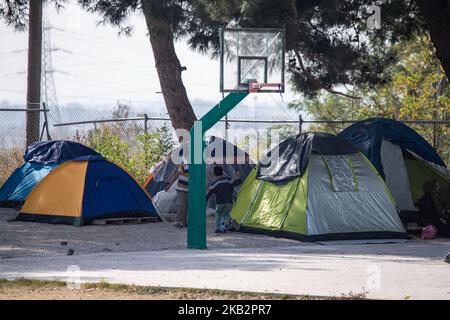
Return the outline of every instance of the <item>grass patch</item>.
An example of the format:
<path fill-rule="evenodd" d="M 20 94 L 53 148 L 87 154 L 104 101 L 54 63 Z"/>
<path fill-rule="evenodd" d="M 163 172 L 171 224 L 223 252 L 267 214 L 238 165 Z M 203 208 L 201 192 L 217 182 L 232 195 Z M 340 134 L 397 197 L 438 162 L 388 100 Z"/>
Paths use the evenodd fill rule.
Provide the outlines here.
<path fill-rule="evenodd" d="M 24 287 L 32 289 L 58 288 L 62 288 L 66 286 L 66 283 L 62 281 L 56 281 L 41 280 L 33 279 L 17 278 L 19 279 L 12 280 L 0 279 L 0 289 L 15 288 L 20 287 Z"/>
<path fill-rule="evenodd" d="M 187 298 L 191 297 L 212 296 L 227 299 L 271 299 L 284 300 L 304 298 L 309 299 L 315 299 L 308 296 L 299 296 L 283 294 L 272 294 L 238 291 L 210 289 L 184 288 L 173 288 L 149 286 L 142 286 L 119 284 L 110 283 L 105 281 L 99 281 L 101 282 L 89 283 L 82 284 L 82 289 L 109 290 L 117 292 L 122 292 L 140 295 L 157 295 L 168 296 L 174 294 Z"/>
<path fill-rule="evenodd" d="M 321 297 L 306 295 L 297 295 L 249 292 L 239 291 L 186 288 L 175 288 L 118 284 L 111 283 L 103 281 L 92 283 L 83 283 L 79 290 L 68 289 L 65 282 L 61 281 L 45 280 L 37 280 L 20 278 L 13 280 L 6 280 L 0 279 L 0 293 L 10 290 L 21 291 L 33 291 L 37 295 L 55 291 L 56 298 L 58 298 L 56 292 L 75 293 L 79 293 L 79 298 L 83 299 L 83 294 L 97 292 L 100 298 L 102 294 L 110 294 L 114 297 L 124 298 L 125 297 L 138 297 L 160 299 L 197 299 L 201 300 L 206 299 L 233 300 L 247 299 L 250 300 L 345 300 L 357 300 L 366 299 L 365 293 L 361 294 L 350 294 L 337 297 Z"/>

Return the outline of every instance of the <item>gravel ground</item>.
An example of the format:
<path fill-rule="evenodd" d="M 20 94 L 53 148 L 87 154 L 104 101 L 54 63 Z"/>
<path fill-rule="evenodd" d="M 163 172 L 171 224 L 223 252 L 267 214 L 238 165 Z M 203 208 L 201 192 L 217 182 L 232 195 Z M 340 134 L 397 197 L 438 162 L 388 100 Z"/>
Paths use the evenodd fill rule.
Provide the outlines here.
<path fill-rule="evenodd" d="M 49 256 L 66 255 L 69 249 L 73 249 L 76 254 L 81 254 L 101 252 L 121 252 L 184 249 L 186 245 L 186 230 L 177 229 L 169 223 L 164 222 L 130 225 L 117 225 L 76 227 L 65 225 L 54 225 L 50 224 L 8 221 L 16 216 L 17 212 L 11 209 L 0 208 L 0 259 L 29 256 Z M 208 217 L 208 248 L 214 249 L 229 248 L 260 248 L 295 246 L 302 245 L 308 246 L 313 244 L 302 243 L 294 240 L 280 239 L 264 236 L 239 233 L 232 233 L 217 235 L 213 233 L 213 220 Z M 67 245 L 60 244 L 67 241 Z"/>

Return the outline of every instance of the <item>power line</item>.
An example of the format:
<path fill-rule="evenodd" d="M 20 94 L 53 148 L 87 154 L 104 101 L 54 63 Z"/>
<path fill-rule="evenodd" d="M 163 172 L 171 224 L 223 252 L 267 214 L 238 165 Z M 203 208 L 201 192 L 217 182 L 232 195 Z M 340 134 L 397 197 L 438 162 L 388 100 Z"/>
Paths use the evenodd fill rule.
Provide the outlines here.
<path fill-rule="evenodd" d="M 13 72 L 0 74 L 0 77 L 6 78 L 9 77 L 21 76 L 26 75 L 27 72 L 25 71 L 21 71 L 17 72 Z"/>
<path fill-rule="evenodd" d="M 62 72 L 58 70 L 54 70 L 54 72 L 63 75 L 66 79 L 74 81 L 78 81 L 82 83 L 84 83 L 84 82 L 93 84 L 97 86 L 107 86 L 112 87 L 115 89 L 121 89 L 126 88 L 130 86 L 134 86 L 134 85 L 127 81 L 128 82 L 118 82 L 109 80 L 109 78 L 106 82 L 104 79 L 100 80 L 96 80 L 91 77 L 88 78 L 84 75 L 76 74 L 72 73 Z M 160 90 L 159 86 L 153 88 L 143 87 L 142 89 L 146 89 L 152 91 L 156 91 Z M 140 91 L 139 87 L 135 89 L 132 90 L 136 90 Z"/>
<path fill-rule="evenodd" d="M 69 77 L 68 76 L 67 81 L 73 81 L 81 84 L 85 84 L 89 85 L 89 87 L 95 86 L 95 94 L 102 94 L 97 89 L 97 87 L 109 88 L 108 92 L 103 92 L 104 94 L 108 94 L 109 96 L 129 94 L 142 92 L 153 93 L 155 92 L 155 89 L 149 88 L 139 88 L 131 90 L 124 90 L 126 91 L 122 90 L 128 86 L 126 84 L 116 85 L 109 85 L 106 83 L 98 82 L 85 79 L 78 79 Z"/>
<path fill-rule="evenodd" d="M 73 39 L 77 39 L 84 42 L 93 42 L 93 43 L 115 49 L 116 50 L 126 50 L 128 54 L 136 54 L 147 55 L 152 52 L 150 47 L 147 48 L 139 46 L 119 43 L 116 42 L 115 44 L 111 43 L 115 39 L 92 39 L 96 36 L 86 34 L 86 36 L 81 35 L 80 32 L 74 33 L 68 32 L 64 29 L 52 27 L 56 31 L 58 31 L 57 36 L 67 36 Z"/>
<path fill-rule="evenodd" d="M 27 49 L 16 49 L 18 50 L 4 51 L 0 51 L 0 56 L 10 55 L 14 55 L 22 53 L 26 53 L 27 51 Z"/>
<path fill-rule="evenodd" d="M 76 95 L 60 95 L 60 97 L 71 98 L 79 99 L 82 100 L 103 101 L 110 101 L 121 102 L 119 101 L 126 102 L 132 102 L 145 104 L 149 104 L 160 103 L 159 101 L 145 100 L 125 99 L 115 98 L 111 98 L 111 96 L 107 97 L 93 96 L 95 97 L 90 96 Z"/>
<path fill-rule="evenodd" d="M 152 74 L 153 69 L 151 65 L 141 65 L 142 67 L 138 66 L 132 62 L 127 61 L 123 60 L 108 60 L 108 58 L 101 57 L 97 56 L 87 55 L 81 53 L 58 50 L 56 52 L 61 52 L 70 55 L 70 59 L 62 59 L 63 61 L 66 60 L 71 62 L 75 62 L 73 58 L 77 58 L 82 62 L 77 65 L 78 68 L 82 67 L 93 66 L 98 66 L 98 64 L 102 64 L 112 69 L 121 69 L 129 73 L 134 73 L 143 75 L 148 76 Z M 83 58 L 89 58 L 91 61 L 87 61 Z M 91 60 L 96 60 L 95 63 Z"/>

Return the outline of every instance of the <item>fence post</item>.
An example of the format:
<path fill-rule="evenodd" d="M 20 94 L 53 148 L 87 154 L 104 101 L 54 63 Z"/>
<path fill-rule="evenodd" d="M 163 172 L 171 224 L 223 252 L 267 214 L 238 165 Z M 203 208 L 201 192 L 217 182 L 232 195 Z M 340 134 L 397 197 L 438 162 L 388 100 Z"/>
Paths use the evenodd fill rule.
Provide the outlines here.
<path fill-rule="evenodd" d="M 301 113 L 299 116 L 299 134 L 302 134 L 302 129 L 303 121 Z"/>
<path fill-rule="evenodd" d="M 225 133 L 224 138 L 227 142 L 228 140 L 228 133 L 229 125 L 228 118 L 228 114 L 226 114 L 225 117 L 225 130 L 224 135 Z"/>
<path fill-rule="evenodd" d="M 144 153 L 145 161 L 144 159 L 146 169 L 150 169 L 148 167 L 148 154 L 147 145 L 148 141 L 145 139 L 147 139 L 148 129 L 148 114 L 146 113 L 144 113 L 144 142 L 145 140 L 144 147 Z"/>
<path fill-rule="evenodd" d="M 44 117 L 44 122 L 41 135 L 39 141 L 42 141 L 43 135 L 45 130 L 48 142 L 52 140 L 49 131 L 49 126 L 47 114 L 48 109 L 46 107 L 46 103 L 44 102 L 42 103 L 43 107 Z"/>
<path fill-rule="evenodd" d="M 144 133 L 147 134 L 148 132 L 148 119 L 149 121 L 147 113 L 144 113 Z"/>

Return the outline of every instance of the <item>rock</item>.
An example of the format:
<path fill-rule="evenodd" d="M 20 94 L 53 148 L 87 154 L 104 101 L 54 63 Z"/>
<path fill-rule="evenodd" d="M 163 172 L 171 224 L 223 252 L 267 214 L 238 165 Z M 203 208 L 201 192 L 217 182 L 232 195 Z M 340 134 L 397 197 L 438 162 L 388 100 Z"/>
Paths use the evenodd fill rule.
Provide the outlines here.
<path fill-rule="evenodd" d="M 74 255 L 74 249 L 70 249 L 67 251 L 67 255 Z"/>

